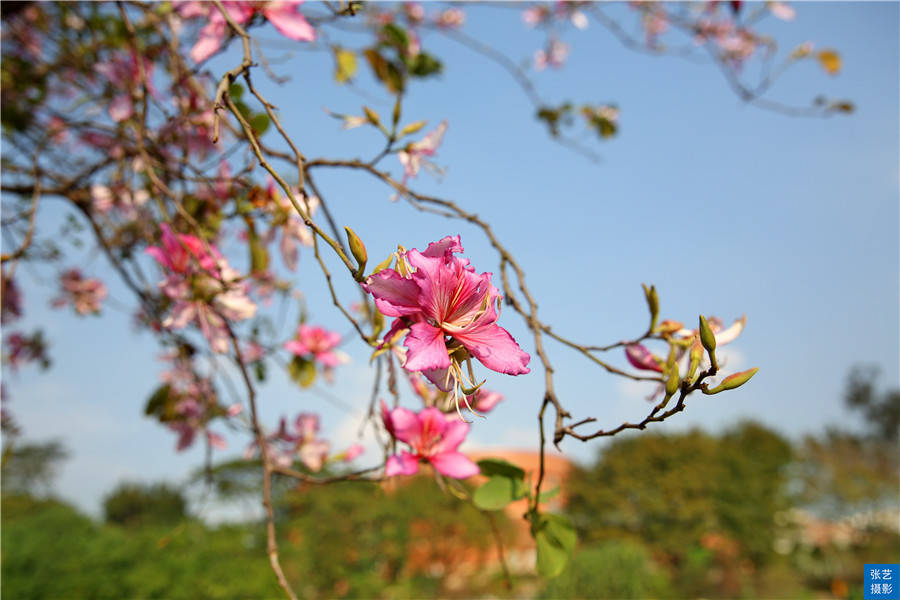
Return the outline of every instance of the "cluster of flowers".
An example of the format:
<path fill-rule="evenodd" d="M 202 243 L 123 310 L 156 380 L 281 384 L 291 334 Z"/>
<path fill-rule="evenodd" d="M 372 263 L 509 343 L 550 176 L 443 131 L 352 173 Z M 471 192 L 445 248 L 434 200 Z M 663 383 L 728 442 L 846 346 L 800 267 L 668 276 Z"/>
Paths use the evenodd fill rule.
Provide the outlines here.
<path fill-rule="evenodd" d="M 363 453 L 364 449 L 360 444 L 353 444 L 346 450 L 336 455 L 329 456 L 330 443 L 319 437 L 319 416 L 308 413 L 301 413 L 294 419 L 292 431 L 288 429 L 286 419 L 282 417 L 277 431 L 267 436 L 265 440 L 267 454 L 275 465 L 285 468 L 291 467 L 294 461 L 299 460 L 309 471 L 318 472 L 328 463 L 337 461 L 350 462 Z M 245 456 L 249 460 L 259 451 L 258 445 L 255 441 L 247 449 Z"/>
<path fill-rule="evenodd" d="M 161 226 L 161 246 L 149 246 L 146 251 L 168 272 L 158 286 L 175 304 L 161 326 L 173 329 L 182 329 L 192 322 L 197 323 L 214 352 L 227 353 L 229 338 L 225 320 L 238 321 L 250 318 L 255 314 L 256 306 L 248 297 L 248 287 L 215 247 L 192 235 L 175 233 L 164 222 Z"/>

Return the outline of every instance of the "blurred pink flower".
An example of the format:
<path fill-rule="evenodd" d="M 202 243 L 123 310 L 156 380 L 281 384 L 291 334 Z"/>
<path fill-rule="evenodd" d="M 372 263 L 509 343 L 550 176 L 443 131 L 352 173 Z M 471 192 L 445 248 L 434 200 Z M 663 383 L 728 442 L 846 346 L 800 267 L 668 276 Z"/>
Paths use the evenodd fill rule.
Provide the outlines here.
<path fill-rule="evenodd" d="M 78 315 L 85 315 L 89 313 L 99 313 L 101 309 L 101 304 L 108 294 L 107 287 L 97 278 L 85 278 L 77 268 L 72 268 L 60 274 L 61 295 L 51 302 L 54 307 L 61 307 L 71 303 Z"/>
<path fill-rule="evenodd" d="M 421 141 L 409 143 L 404 150 L 398 152 L 397 156 L 404 168 L 404 175 L 403 180 L 404 186 L 410 177 L 416 177 L 421 167 L 431 165 L 427 158 L 435 155 L 437 149 L 440 145 L 447 128 L 447 121 L 442 121 L 436 129 L 427 134 Z"/>
<path fill-rule="evenodd" d="M 285 343 L 284 348 L 294 354 L 302 357 L 311 356 L 318 362 L 327 367 L 333 368 L 347 360 L 341 353 L 334 351 L 340 342 L 340 335 L 335 332 L 330 332 L 318 326 L 312 327 L 302 323 L 298 329 L 295 338 Z"/>
<path fill-rule="evenodd" d="M 388 458 L 385 468 L 385 476 L 404 475 L 411 475 L 418 472 L 418 462 L 429 462 L 440 473 L 450 478 L 463 479 L 479 473 L 479 467 L 457 449 L 469 431 L 469 425 L 459 420 L 448 421 L 437 408 L 426 408 L 417 414 L 404 408 L 399 408 L 389 411 L 382 401 L 382 417 L 386 428 L 396 440 L 406 443 L 413 452 L 405 450 Z"/>

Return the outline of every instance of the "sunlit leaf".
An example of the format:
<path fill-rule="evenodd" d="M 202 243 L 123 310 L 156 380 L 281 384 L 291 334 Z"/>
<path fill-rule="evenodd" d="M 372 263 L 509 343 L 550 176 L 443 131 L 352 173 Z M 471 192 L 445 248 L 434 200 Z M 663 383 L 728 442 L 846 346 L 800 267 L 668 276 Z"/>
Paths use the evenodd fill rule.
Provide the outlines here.
<path fill-rule="evenodd" d="M 831 75 L 835 75 L 840 72 L 842 65 L 842 58 L 836 51 L 828 49 L 827 50 L 823 50 L 818 53 L 818 59 L 824 70 Z"/>
<path fill-rule="evenodd" d="M 355 52 L 346 49 L 339 48 L 335 49 L 336 64 L 334 76 L 337 83 L 342 84 L 352 79 L 356 74 L 358 67 L 357 58 Z"/>

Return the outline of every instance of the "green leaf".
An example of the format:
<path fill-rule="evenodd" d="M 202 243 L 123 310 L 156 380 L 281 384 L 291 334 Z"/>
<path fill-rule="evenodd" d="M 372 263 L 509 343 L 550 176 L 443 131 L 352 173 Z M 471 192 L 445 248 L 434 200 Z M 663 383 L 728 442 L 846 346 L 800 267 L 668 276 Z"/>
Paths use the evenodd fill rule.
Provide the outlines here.
<path fill-rule="evenodd" d="M 301 387 L 306 388 L 312 385 L 316 376 L 315 364 L 313 362 L 296 355 L 288 365 L 288 372 L 291 378 Z"/>
<path fill-rule="evenodd" d="M 409 45 L 409 37 L 404 29 L 394 24 L 388 24 L 383 27 L 382 32 L 383 38 L 388 45 L 394 46 L 401 50 L 405 50 Z"/>
<path fill-rule="evenodd" d="M 244 90 L 240 83 L 233 83 L 229 88 L 228 93 L 231 98 L 236 101 L 240 100 L 242 98 Z"/>
<path fill-rule="evenodd" d="M 526 493 L 525 485 L 521 480 L 500 476 L 494 476 L 476 490 L 473 496 L 473 501 L 475 506 L 483 510 L 497 510 L 501 509 L 510 503 L 524 497 Z"/>
<path fill-rule="evenodd" d="M 171 387 L 168 383 L 156 388 L 149 398 L 146 404 L 144 412 L 146 416 L 156 416 L 162 423 L 172 419 L 174 415 L 174 407 L 175 399 L 171 393 Z"/>
<path fill-rule="evenodd" d="M 342 84 L 353 79 L 358 69 L 358 65 L 356 55 L 353 51 L 340 48 L 335 48 L 335 59 L 336 63 L 334 77 L 337 83 Z"/>
<path fill-rule="evenodd" d="M 257 113 L 250 118 L 249 123 L 258 136 L 261 136 L 268 129 L 270 121 L 268 115 L 264 113 Z"/>
<path fill-rule="evenodd" d="M 569 561 L 577 540 L 574 527 L 568 519 L 560 515 L 547 514 L 537 516 L 537 522 L 533 526 L 533 534 L 536 540 L 537 554 L 537 570 L 540 575 L 547 578 L 554 578 L 562 573 Z"/>
<path fill-rule="evenodd" d="M 391 93 L 403 92 L 405 86 L 403 76 L 397 67 L 386 59 L 376 50 L 370 48 L 365 51 L 365 55 L 369 63 L 375 77 L 385 85 Z"/>
<path fill-rule="evenodd" d="M 489 477 L 497 475 L 509 478 L 520 479 L 524 479 L 525 474 L 523 469 L 505 460 L 493 458 L 488 458 L 477 461 L 481 474 Z"/>
<path fill-rule="evenodd" d="M 441 73 L 443 68 L 442 63 L 434 57 L 424 52 L 423 51 L 411 58 L 405 59 L 405 63 L 410 74 L 417 77 L 426 77 L 432 75 Z"/>
<path fill-rule="evenodd" d="M 559 485 L 551 490 L 543 491 L 539 494 L 539 502 L 541 503 L 546 502 L 552 499 L 558 495 L 560 490 Z"/>

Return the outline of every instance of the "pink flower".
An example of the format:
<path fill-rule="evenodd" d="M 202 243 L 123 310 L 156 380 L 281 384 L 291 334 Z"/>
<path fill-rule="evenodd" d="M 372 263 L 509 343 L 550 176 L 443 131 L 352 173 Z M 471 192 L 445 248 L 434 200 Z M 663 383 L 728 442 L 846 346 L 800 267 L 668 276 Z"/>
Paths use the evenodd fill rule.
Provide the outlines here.
<path fill-rule="evenodd" d="M 534 27 L 550 17 L 550 10 L 547 6 L 537 5 L 526 8 L 523 12 L 522 15 L 523 22 L 530 27 Z"/>
<path fill-rule="evenodd" d="M 405 150 L 398 152 L 398 158 L 405 169 L 403 180 L 404 186 L 409 177 L 416 177 L 419 171 L 421 166 L 430 166 L 433 164 L 425 159 L 435 155 L 437 149 L 440 145 L 445 132 L 447 128 L 447 121 L 442 121 L 440 125 L 434 130 L 426 135 L 421 141 L 408 144 Z"/>
<path fill-rule="evenodd" d="M 785 2 L 775 1 L 767 3 L 771 13 L 778 18 L 785 21 L 792 21 L 796 15 L 795 9 Z"/>
<path fill-rule="evenodd" d="M 450 8 L 440 12 L 435 21 L 436 25 L 444 29 L 456 29 L 461 27 L 465 22 L 465 14 L 460 8 Z"/>
<path fill-rule="evenodd" d="M 162 247 L 151 246 L 144 251 L 154 258 L 161 265 L 178 274 L 188 274 L 195 266 L 194 261 L 203 269 L 209 271 L 214 270 L 216 266 L 216 260 L 222 257 L 210 246 L 208 251 L 201 240 L 195 236 L 184 234 L 174 234 L 168 224 L 162 223 L 160 227 L 162 233 L 161 237 Z"/>
<path fill-rule="evenodd" d="M 249 319 L 255 314 L 256 306 L 247 295 L 247 283 L 240 281 L 239 275 L 212 245 L 205 244 L 197 237 L 184 234 L 174 234 L 166 223 L 162 223 L 162 247 L 148 247 L 145 251 L 170 272 L 159 285 L 164 294 L 176 302 L 162 325 L 167 328 L 180 329 L 195 321 L 215 352 L 224 353 L 228 351 L 229 338 L 224 319 L 235 321 Z"/>
<path fill-rule="evenodd" d="M 343 459 L 346 463 L 352 461 L 356 458 L 364 453 L 365 449 L 361 444 L 356 443 L 350 446 L 343 454 Z"/>
<path fill-rule="evenodd" d="M 288 0 L 286 1 L 252 2 L 248 1 L 227 1 L 223 3 L 230 17 L 238 24 L 246 24 L 256 13 L 260 13 L 283 35 L 296 41 L 313 41 L 317 38 L 315 31 L 298 9 L 303 0 Z M 215 6 L 207 5 L 208 24 L 201 29 L 198 40 L 191 50 L 191 58 L 199 64 L 220 50 L 228 25 L 223 15 Z M 202 4 L 190 2 L 181 5 L 182 15 L 186 18 L 202 16 Z"/>
<path fill-rule="evenodd" d="M 127 55 L 120 55 L 110 60 L 94 64 L 94 70 L 106 78 L 112 89 L 122 92 L 115 95 L 110 104 L 108 110 L 111 118 L 118 123 L 131 117 L 134 113 L 134 106 L 132 96 L 129 90 L 129 86 L 134 86 L 138 90 L 143 82 L 141 78 L 141 67 L 142 65 L 148 91 L 154 96 L 158 95 L 153 84 L 153 77 L 154 63 L 145 57 L 141 57 L 141 63 L 138 62 L 138 56 L 133 51 Z"/>
<path fill-rule="evenodd" d="M 99 313 L 101 309 L 101 304 L 108 294 L 107 287 L 97 278 L 84 278 L 77 267 L 63 272 L 60 276 L 60 281 L 62 292 L 60 296 L 53 301 L 53 306 L 58 307 L 71 303 L 78 314 L 83 315 L 90 313 Z"/>
<path fill-rule="evenodd" d="M 382 401 L 382 415 L 385 426 L 391 435 L 397 440 L 408 444 L 412 452 L 405 450 L 388 458 L 385 468 L 385 476 L 404 475 L 412 475 L 418 472 L 418 462 L 429 462 L 438 472 L 448 477 L 463 479 L 480 473 L 478 466 L 457 450 L 469 431 L 469 425 L 459 420 L 448 421 L 437 408 L 426 408 L 417 414 L 407 409 L 399 408 L 389 411 Z"/>
<path fill-rule="evenodd" d="M 556 39 L 551 39 L 546 50 L 541 49 L 536 51 L 534 62 L 535 69 L 539 71 L 548 67 L 559 68 L 563 66 L 568 55 L 570 46 Z"/>
<path fill-rule="evenodd" d="M 307 356 L 312 355 L 314 359 L 327 367 L 333 368 L 346 361 L 342 354 L 333 350 L 340 344 L 340 335 L 335 332 L 330 332 L 320 327 L 311 327 L 303 323 L 298 329 L 295 339 L 289 341 L 284 344 L 284 348 L 298 356 Z"/>
<path fill-rule="evenodd" d="M 459 236 L 447 237 L 429 245 L 424 253 L 414 249 L 403 253 L 398 260 L 399 271 L 385 269 L 369 277 L 362 287 L 375 297 L 376 308 L 386 316 L 397 317 L 385 339 L 389 340 L 404 328 L 410 329 L 404 343 L 408 351 L 404 367 L 410 371 L 421 371 L 443 391 L 449 391 L 451 380 L 457 383 L 463 379 L 459 363 L 472 355 L 488 368 L 501 373 L 516 375 L 530 373 L 527 365 L 531 358 L 518 345 L 509 333 L 497 324 L 500 293 L 491 283 L 491 273 L 476 274 L 467 260 L 453 256 L 463 251 Z"/>
<path fill-rule="evenodd" d="M 467 397 L 468 403 L 474 411 L 481 413 L 487 413 L 498 403 L 503 400 L 503 396 L 497 392 L 482 389 L 478 389 L 475 394 Z"/>

